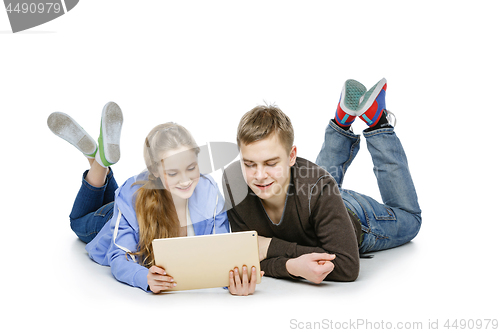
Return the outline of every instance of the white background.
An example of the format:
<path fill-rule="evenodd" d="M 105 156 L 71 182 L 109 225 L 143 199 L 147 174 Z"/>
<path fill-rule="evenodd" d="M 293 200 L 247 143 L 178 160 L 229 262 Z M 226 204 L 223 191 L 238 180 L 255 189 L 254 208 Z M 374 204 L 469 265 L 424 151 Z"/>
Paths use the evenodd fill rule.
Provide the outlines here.
<path fill-rule="evenodd" d="M 430 320 L 442 326 L 447 319 L 498 319 L 498 214 L 498 139 L 500 58 L 498 8 L 494 1 L 307 1 L 84 1 L 62 17 L 24 32 L 12 34 L 6 12 L 0 9 L 0 94 L 3 191 L 1 245 L 4 262 L 1 269 L 2 305 L 0 327 L 18 331 L 35 330 L 70 331 L 179 331 L 186 328 L 225 331 L 296 331 L 290 321 L 311 322 L 329 320 L 342 323 L 362 319 L 373 323 L 422 322 L 425 330 Z M 265 278 L 254 296 L 237 298 L 220 288 L 155 296 L 115 281 L 109 269 L 93 263 L 69 227 L 68 216 L 87 162 L 77 150 L 48 131 L 46 120 L 52 111 L 66 111 L 97 139 L 102 106 L 111 99 L 121 106 L 125 119 L 122 135 L 122 159 L 114 168 L 118 183 L 143 170 L 142 143 L 150 129 L 161 122 L 176 121 L 192 131 L 200 145 L 210 141 L 235 141 L 236 127 L 243 113 L 264 102 L 275 103 L 290 116 L 294 125 L 299 155 L 314 161 L 322 143 L 324 130 L 337 105 L 343 81 L 352 78 L 362 82 L 369 88 L 384 76 L 388 80 L 387 107 L 398 116 L 397 132 L 406 150 L 423 213 L 423 227 L 414 241 L 399 248 L 378 253 L 370 260 L 363 260 L 357 282 L 312 284 Z M 365 142 L 347 175 L 344 186 L 380 199 Z M 353 128 L 359 134 L 365 125 L 358 120 Z"/>

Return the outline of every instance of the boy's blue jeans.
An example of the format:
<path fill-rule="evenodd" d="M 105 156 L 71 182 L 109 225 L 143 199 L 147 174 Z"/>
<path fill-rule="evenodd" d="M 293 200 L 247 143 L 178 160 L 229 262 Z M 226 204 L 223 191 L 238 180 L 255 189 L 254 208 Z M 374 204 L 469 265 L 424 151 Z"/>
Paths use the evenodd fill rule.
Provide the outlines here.
<path fill-rule="evenodd" d="M 421 224 L 421 212 L 413 182 L 410 173 L 406 156 L 402 146 L 392 127 L 363 133 L 374 165 L 373 169 L 377 180 L 383 204 L 365 195 L 342 188 L 343 177 L 359 150 L 360 136 L 344 130 L 331 121 L 325 131 L 325 140 L 316 161 L 318 165 L 326 169 L 337 181 L 345 206 L 358 216 L 362 225 L 363 239 L 358 252 L 363 253 L 391 248 L 407 243 L 415 237 L 419 231 Z"/>
<path fill-rule="evenodd" d="M 106 223 L 113 216 L 114 198 L 115 192 L 118 186 L 113 176 L 111 168 L 106 178 L 105 184 L 101 187 L 95 187 L 91 185 L 85 180 L 88 170 L 84 172 L 82 179 L 82 185 L 75 199 L 73 207 L 70 216 L 70 220 L 71 228 L 82 241 L 86 243 L 90 242 L 99 232 Z"/>

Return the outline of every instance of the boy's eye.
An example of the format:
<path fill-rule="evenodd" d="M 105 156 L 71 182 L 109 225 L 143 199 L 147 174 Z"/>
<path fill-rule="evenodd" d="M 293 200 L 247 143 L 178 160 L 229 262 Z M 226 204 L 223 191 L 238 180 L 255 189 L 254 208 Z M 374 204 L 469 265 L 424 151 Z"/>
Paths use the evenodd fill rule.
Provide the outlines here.
<path fill-rule="evenodd" d="M 273 167 L 277 165 L 277 162 L 273 163 L 270 163 L 267 165 Z"/>
<path fill-rule="evenodd" d="M 245 166 L 250 168 L 256 165 L 254 164 L 249 164 L 245 163 Z"/>

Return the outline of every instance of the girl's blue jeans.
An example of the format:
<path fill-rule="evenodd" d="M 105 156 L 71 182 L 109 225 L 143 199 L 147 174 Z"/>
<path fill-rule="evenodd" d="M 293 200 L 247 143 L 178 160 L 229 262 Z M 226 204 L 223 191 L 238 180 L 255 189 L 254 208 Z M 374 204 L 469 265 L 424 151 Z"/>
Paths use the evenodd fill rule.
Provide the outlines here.
<path fill-rule="evenodd" d="M 72 229 L 81 240 L 86 243 L 90 242 L 99 232 L 106 223 L 113 216 L 114 198 L 115 192 L 118 186 L 113 176 L 111 168 L 106 178 L 105 184 L 101 187 L 95 187 L 91 185 L 85 180 L 88 170 L 84 172 L 82 179 L 82 184 L 76 197 L 74 203 L 70 216 L 70 224 Z"/>
<path fill-rule="evenodd" d="M 421 213 L 415 189 L 410 173 L 406 156 L 403 147 L 392 127 L 367 132 L 363 132 L 373 163 L 373 168 L 383 203 L 380 203 L 368 196 L 342 188 L 343 179 L 348 168 L 359 151 L 360 136 L 344 130 L 331 121 L 325 131 L 325 140 L 316 161 L 318 165 L 326 169 L 335 179 L 346 207 L 357 215 L 360 220 L 363 234 L 362 242 L 359 249 L 360 253 L 382 250 L 399 246 L 412 240 L 418 234 L 421 224 Z"/>

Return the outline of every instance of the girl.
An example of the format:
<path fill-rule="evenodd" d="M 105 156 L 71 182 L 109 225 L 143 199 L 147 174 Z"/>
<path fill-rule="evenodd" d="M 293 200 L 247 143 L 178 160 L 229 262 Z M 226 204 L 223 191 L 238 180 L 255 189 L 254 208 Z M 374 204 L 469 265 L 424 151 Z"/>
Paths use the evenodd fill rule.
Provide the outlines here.
<path fill-rule="evenodd" d="M 147 135 L 144 146 L 144 154 L 147 170 L 128 179 L 119 189 L 110 166 L 118 162 L 120 155 L 120 136 L 123 119 L 122 112 L 116 103 L 110 102 L 103 107 L 100 134 L 97 143 L 70 117 L 64 113 L 56 112 L 50 115 L 47 122 L 52 132 L 74 145 L 88 158 L 91 167 L 83 175 L 82 183 L 70 215 L 71 227 L 78 237 L 87 244 L 86 249 L 93 260 L 102 265 L 109 265 L 114 276 L 117 280 L 153 293 L 169 290 L 176 285 L 176 281 L 161 268 L 154 265 L 154 256 L 151 243 L 156 238 L 177 237 L 229 232 L 229 225 L 226 213 L 223 209 L 224 201 L 214 180 L 208 175 L 200 175 L 197 157 L 200 150 L 189 132 L 183 127 L 174 123 L 166 123 L 157 126 Z M 229 272 L 229 292 L 234 295 L 248 295 L 254 292 L 257 272 L 253 266 L 249 282 L 245 265 L 241 281 L 236 268 Z"/>

